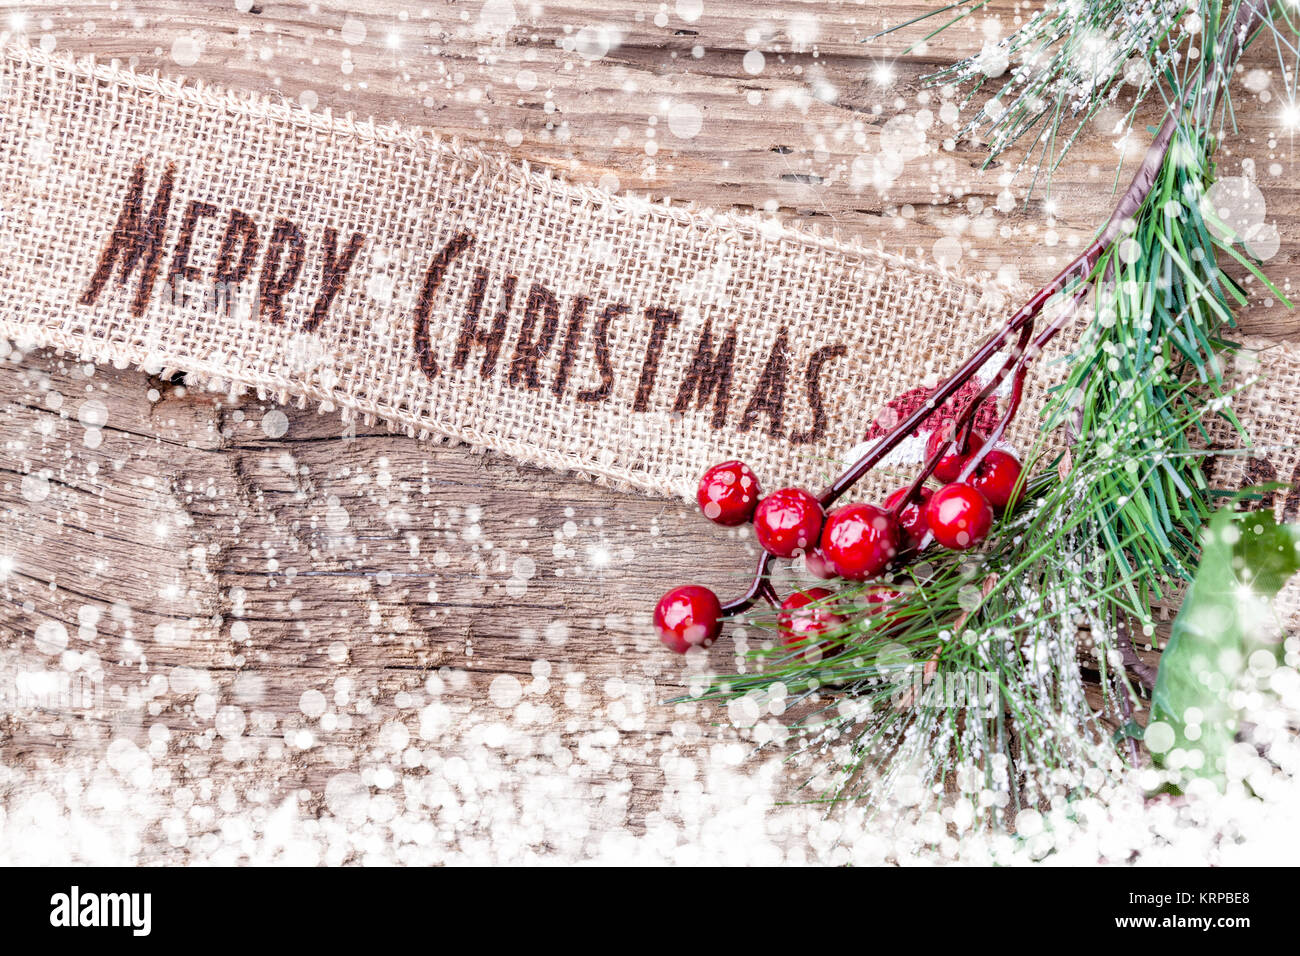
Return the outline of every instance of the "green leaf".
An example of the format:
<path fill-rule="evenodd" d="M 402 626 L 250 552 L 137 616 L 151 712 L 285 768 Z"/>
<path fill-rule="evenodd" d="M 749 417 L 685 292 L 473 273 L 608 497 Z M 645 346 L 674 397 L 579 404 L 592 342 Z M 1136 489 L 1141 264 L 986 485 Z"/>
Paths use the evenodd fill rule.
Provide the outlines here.
<path fill-rule="evenodd" d="M 1178 764 L 1185 773 L 1223 785 L 1225 756 L 1235 738 L 1239 715 L 1230 703 L 1230 695 L 1247 672 L 1250 655 L 1262 649 L 1279 655 L 1281 630 L 1272 609 L 1272 599 L 1300 566 L 1300 525 L 1279 524 L 1270 511 L 1238 513 L 1223 509 L 1213 516 L 1204 534 L 1202 560 L 1174 624 L 1171 637 L 1162 656 L 1153 697 L 1152 718 L 1143 737 L 1157 762 L 1167 766 L 1174 751 L 1181 751 Z"/>
<path fill-rule="evenodd" d="M 1116 729 L 1111 738 L 1113 744 L 1117 745 L 1128 739 L 1134 739 L 1141 740 L 1143 736 L 1144 730 L 1135 720 L 1130 719 Z"/>

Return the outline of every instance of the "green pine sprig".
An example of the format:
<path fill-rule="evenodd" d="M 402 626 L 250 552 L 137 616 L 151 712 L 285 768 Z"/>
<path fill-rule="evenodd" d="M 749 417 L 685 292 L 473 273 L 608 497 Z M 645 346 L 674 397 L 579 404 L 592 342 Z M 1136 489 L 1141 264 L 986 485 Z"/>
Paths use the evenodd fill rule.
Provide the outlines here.
<path fill-rule="evenodd" d="M 883 580 L 843 588 L 812 607 L 836 614 L 844 625 L 801 645 L 786 646 L 776 614 L 751 614 L 747 623 L 762 635 L 739 659 L 736 673 L 714 678 L 696 699 L 754 698 L 761 709 L 779 698 L 797 743 L 793 761 L 808 768 L 809 800 L 923 808 L 954 795 L 965 825 L 1003 824 L 1021 807 L 1063 801 L 1115 779 L 1138 758 L 1136 712 L 1144 672 L 1133 645 L 1154 642 L 1153 601 L 1170 600 L 1197 567 L 1199 531 L 1214 507 L 1200 442 L 1216 417 L 1239 429 L 1223 367 L 1235 309 L 1246 302 L 1244 291 L 1219 265 L 1226 258 L 1267 282 L 1247 253 L 1237 249 L 1205 197 L 1215 178 L 1213 154 L 1231 116 L 1226 84 L 1243 43 L 1229 26 L 1255 14 L 1240 1 L 1202 0 L 1195 13 L 1204 42 L 1196 58 L 1147 54 L 1159 66 L 1172 121 L 1167 148 L 1137 208 L 1086 274 L 1062 291 L 1065 298 L 1089 285 L 1092 317 L 1043 413 L 1044 430 L 1067 428 L 1071 444 L 1067 456 L 1048 455 L 1042 440 L 1024 456 L 1028 481 L 1020 508 L 1001 519 L 977 552 L 929 551 Z M 1124 34 L 1127 51 L 1148 42 L 1140 24 Z M 1082 0 L 1069 6 L 1091 15 L 1118 5 Z M 830 788 L 820 785 L 828 760 L 836 768 Z M 1065 75 L 1068 63 L 1047 60 L 1055 75 Z M 1025 29 L 1045 30 L 1047 21 L 1034 18 Z M 879 604 L 882 587 L 898 594 Z M 1113 87 L 1093 82 L 1100 97 Z M 1066 3 L 1047 4 L 1059 15 Z"/>

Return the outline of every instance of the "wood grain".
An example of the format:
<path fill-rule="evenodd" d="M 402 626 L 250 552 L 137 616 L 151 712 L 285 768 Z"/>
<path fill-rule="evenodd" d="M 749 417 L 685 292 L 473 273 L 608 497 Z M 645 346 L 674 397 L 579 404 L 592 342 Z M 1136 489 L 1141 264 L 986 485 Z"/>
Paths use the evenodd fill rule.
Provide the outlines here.
<path fill-rule="evenodd" d="M 213 802 L 222 791 L 298 793 L 309 815 L 324 806 L 329 779 L 370 766 L 402 723 L 414 735 L 423 708 L 440 701 L 452 726 L 405 760 L 447 759 L 494 714 L 510 675 L 541 715 L 526 732 L 531 756 L 617 794 L 592 815 L 593 829 L 643 828 L 678 783 L 662 757 L 669 741 L 702 750 L 754 739 L 709 711 L 662 703 L 684 688 L 692 673 L 660 649 L 648 628 L 657 594 L 684 579 L 735 591 L 757 553 L 751 537 L 711 528 L 682 504 L 624 495 L 494 457 L 342 424 L 336 414 L 190 390 L 131 369 L 90 368 L 46 354 L 13 354 L 0 368 L 0 645 L 10 669 L 56 660 L 33 644 L 42 624 L 61 622 L 84 673 L 102 674 L 103 705 L 88 715 L 55 708 L 0 717 L 7 800 L 42 790 L 59 767 L 103 764 L 113 740 L 133 741 L 165 784 Z M 979 30 L 956 29 L 918 55 L 900 56 L 903 40 L 861 42 L 883 26 L 915 16 L 922 4 L 705 1 L 699 19 L 683 20 L 672 5 L 627 3 L 512 5 L 520 21 L 502 37 L 485 28 L 481 3 L 423 0 L 401 17 L 395 4 L 177 2 L 24 5 L 28 35 L 51 37 L 60 49 L 347 112 L 433 127 L 587 182 L 726 208 L 763 210 L 927 257 L 936 238 L 956 232 L 969 241 L 965 267 L 1045 280 L 1107 215 L 1116 150 L 1104 131 L 1087 134 L 1057 173 L 1052 189 L 1005 215 L 992 210 L 1010 168 L 981 169 L 982 154 L 965 144 L 945 151 L 937 120 L 920 155 L 883 194 L 860 177 L 893 116 L 916 113 L 924 73 L 980 46 Z M 1295 285 L 1300 234 L 1293 143 L 1272 138 L 1277 104 L 1238 88 L 1238 132 L 1220 155 L 1226 172 L 1251 159 L 1283 241 L 1268 270 L 1280 284 Z M 185 840 L 158 831 L 139 836 L 138 858 L 152 860 L 202 855 L 213 830 L 197 818 Z M 1276 305 L 1254 304 L 1240 317 L 1248 332 L 1300 338 L 1300 323 Z M 703 116 L 698 134 L 682 139 L 669 123 L 672 102 L 690 102 Z M 212 727 L 221 707 L 236 707 L 247 724 L 235 749 Z M 177 65 L 174 44 L 183 37 L 201 51 L 192 66 Z M 614 727 L 609 759 L 591 757 L 592 739 Z M 730 640 L 714 650 L 709 667 L 732 667 Z M 323 694 L 329 727 L 322 724 L 308 691 Z M 746 70 L 750 50 L 763 51 L 762 72 Z M 1259 50 L 1246 68 L 1268 68 L 1270 52 Z M 884 86 L 872 79 L 883 64 L 895 77 Z M 1009 24 L 1009 3 L 991 9 Z"/>

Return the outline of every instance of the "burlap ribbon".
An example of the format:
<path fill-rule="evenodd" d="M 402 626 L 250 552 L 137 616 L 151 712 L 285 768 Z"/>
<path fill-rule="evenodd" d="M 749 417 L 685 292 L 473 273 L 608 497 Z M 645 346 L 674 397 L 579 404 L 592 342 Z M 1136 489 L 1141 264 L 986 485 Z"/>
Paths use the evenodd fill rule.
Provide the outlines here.
<path fill-rule="evenodd" d="M 767 485 L 817 485 L 838 471 L 891 400 L 952 370 L 1003 318 L 1018 294 L 875 251 L 761 220 L 608 195 L 416 130 L 355 121 L 230 92 L 61 58 L 25 47 L 6 49 L 0 74 L 0 333 L 22 346 L 55 347 L 96 361 L 183 370 L 210 382 L 321 402 L 388 421 L 414 434 L 440 436 L 651 493 L 690 494 L 702 468 L 736 456 L 750 463 Z M 1295 408 L 1261 397 L 1270 437 L 1297 433 Z M 1264 365 L 1294 383 L 1300 364 L 1293 348 L 1266 351 Z M 1037 425 L 1031 412 L 1021 416 L 1012 439 L 1027 443 Z M 880 492 L 894 479 L 887 469 L 868 491 Z M 920 448 L 894 456 L 899 470 Z M 1250 422 L 1250 396 L 1238 410 Z"/>

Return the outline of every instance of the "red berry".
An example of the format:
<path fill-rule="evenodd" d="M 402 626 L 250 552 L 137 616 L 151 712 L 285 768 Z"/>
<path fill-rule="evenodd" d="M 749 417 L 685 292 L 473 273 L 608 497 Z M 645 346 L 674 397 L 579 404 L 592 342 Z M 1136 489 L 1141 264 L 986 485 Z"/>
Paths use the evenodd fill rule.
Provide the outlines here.
<path fill-rule="evenodd" d="M 660 599 L 654 614 L 655 627 L 662 642 L 674 652 L 684 653 L 694 646 L 709 647 L 721 632 L 722 610 L 718 599 L 712 591 L 701 586 L 687 585 L 670 590 Z"/>
<path fill-rule="evenodd" d="M 868 616 L 877 622 L 878 627 L 887 628 L 913 615 L 903 613 L 902 602 L 903 592 L 885 585 L 875 585 L 867 589 L 864 595 Z"/>
<path fill-rule="evenodd" d="M 986 499 L 977 490 L 966 484 L 954 483 L 945 486 L 931 496 L 927 506 L 927 518 L 931 530 L 936 540 L 945 547 L 955 550 L 965 550 L 976 545 L 987 535 L 993 519 L 993 512 Z"/>
<path fill-rule="evenodd" d="M 821 538 L 821 550 L 835 572 L 848 580 L 865 580 L 878 574 L 897 555 L 900 535 L 897 523 L 885 511 L 871 504 L 850 504 L 837 509 L 828 516 Z"/>
<path fill-rule="evenodd" d="M 972 431 L 967 438 L 966 452 L 950 451 L 940 458 L 932 474 L 939 482 L 950 483 L 956 481 L 969 459 L 972 450 L 978 450 L 983 444 L 985 440 L 984 436 Z M 927 461 L 939 452 L 940 448 L 953 436 L 951 426 L 943 426 L 934 430 L 927 441 L 925 455 Z"/>
<path fill-rule="evenodd" d="M 778 616 L 782 644 L 786 646 L 812 644 L 823 635 L 836 631 L 845 624 L 845 619 L 825 607 L 806 608 L 810 604 L 821 602 L 830 597 L 833 593 L 825 588 L 816 587 L 791 594 L 781 605 L 782 609 Z M 824 650 L 832 642 L 826 642 L 819 645 Z"/>
<path fill-rule="evenodd" d="M 864 596 L 867 604 L 872 605 L 888 604 L 901 596 L 902 592 L 886 585 L 874 585 L 867 589 Z"/>
<path fill-rule="evenodd" d="M 1021 465 L 1016 457 L 1008 453 L 995 449 L 990 451 L 976 469 L 969 479 L 969 484 L 981 493 L 995 511 L 1000 512 L 1012 505 L 1013 493 L 1018 498 L 1017 486 L 1022 472 Z"/>
<path fill-rule="evenodd" d="M 697 492 L 697 501 L 705 516 L 720 525 L 733 526 L 744 524 L 752 518 L 760 496 L 759 482 L 753 471 L 743 462 L 733 460 L 716 465 L 706 471 L 700 481 Z"/>
<path fill-rule="evenodd" d="M 925 515 L 926 505 L 932 493 L 930 489 L 922 487 L 915 498 L 897 512 L 896 519 L 900 527 L 900 540 L 901 550 L 908 551 L 916 549 L 930 529 Z M 908 488 L 900 488 L 891 494 L 885 501 L 885 508 L 892 511 L 907 493 Z"/>
<path fill-rule="evenodd" d="M 824 511 L 818 500 L 808 492 L 798 488 L 785 488 L 774 492 L 760 501 L 753 519 L 758 542 L 764 550 L 778 557 L 792 557 L 798 552 L 807 550 L 815 546 L 823 523 Z"/>

